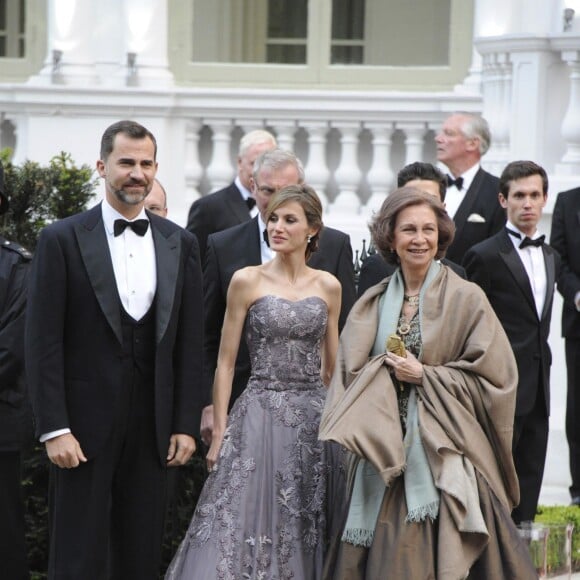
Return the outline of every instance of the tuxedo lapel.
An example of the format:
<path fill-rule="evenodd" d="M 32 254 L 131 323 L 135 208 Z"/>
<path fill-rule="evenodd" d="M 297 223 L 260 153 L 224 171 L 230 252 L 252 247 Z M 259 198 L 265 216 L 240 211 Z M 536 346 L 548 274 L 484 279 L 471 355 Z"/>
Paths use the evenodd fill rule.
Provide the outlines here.
<path fill-rule="evenodd" d="M 231 187 L 228 191 L 227 198 L 227 203 L 229 212 L 234 215 L 240 223 L 248 221 L 250 216 L 247 204 L 243 198 L 242 195 L 233 183 Z"/>
<path fill-rule="evenodd" d="M 261 265 L 262 261 L 261 246 L 260 233 L 258 223 L 258 217 L 256 216 L 245 225 L 246 243 L 243 251 L 248 257 L 248 265 Z"/>
<path fill-rule="evenodd" d="M 156 309 L 156 340 L 158 344 L 164 335 L 169 324 L 174 305 L 176 284 L 177 280 L 180 260 L 181 242 L 179 229 L 172 233 L 166 232 L 162 222 L 161 224 L 148 212 L 150 218 L 153 238 L 155 247 L 157 276 Z"/>
<path fill-rule="evenodd" d="M 551 306 L 553 298 L 554 289 L 556 274 L 555 260 L 553 251 L 545 246 L 542 247 L 546 271 L 546 295 L 542 312 L 542 320 L 548 315 L 551 315 Z"/>
<path fill-rule="evenodd" d="M 509 234 L 504 230 L 500 235 L 500 254 L 517 284 L 521 289 L 533 311 L 537 314 L 535 302 L 530 282 L 527 273 L 519 255 L 509 238 Z"/>
<path fill-rule="evenodd" d="M 90 281 L 101 309 L 104 315 L 120 343 L 122 343 L 122 333 L 119 300 L 116 282 L 102 217 L 101 205 L 100 204 L 85 214 L 85 219 L 75 225 L 75 234 L 79 245 L 80 253 Z"/>

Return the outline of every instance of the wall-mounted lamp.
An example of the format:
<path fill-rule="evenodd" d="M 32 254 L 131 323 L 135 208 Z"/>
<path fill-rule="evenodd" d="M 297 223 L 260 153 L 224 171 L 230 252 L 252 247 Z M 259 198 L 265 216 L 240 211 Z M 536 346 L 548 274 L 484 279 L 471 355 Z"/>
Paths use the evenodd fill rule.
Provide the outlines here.
<path fill-rule="evenodd" d="M 55 74 L 59 74 L 60 72 L 61 64 L 62 62 L 63 50 L 53 49 L 52 52 L 52 73 Z"/>
<path fill-rule="evenodd" d="M 127 80 L 129 84 L 135 83 L 137 79 L 138 68 L 137 65 L 137 53 L 133 52 L 127 52 Z"/>
<path fill-rule="evenodd" d="M 564 9 L 563 14 L 563 31 L 566 32 L 570 30 L 571 29 L 575 14 L 575 10 L 569 7 Z"/>

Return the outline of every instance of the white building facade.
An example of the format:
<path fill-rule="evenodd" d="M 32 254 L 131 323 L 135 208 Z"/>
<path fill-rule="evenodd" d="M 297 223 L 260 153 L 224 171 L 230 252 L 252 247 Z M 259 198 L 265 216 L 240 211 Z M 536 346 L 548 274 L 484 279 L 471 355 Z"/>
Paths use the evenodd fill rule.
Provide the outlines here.
<path fill-rule="evenodd" d="M 96 162 L 102 130 L 117 119 L 132 118 L 147 126 L 158 137 L 159 178 L 168 191 L 170 218 L 184 226 L 191 202 L 231 181 L 235 173 L 235 152 L 242 133 L 263 126 L 276 134 L 281 147 L 294 149 L 305 164 L 307 181 L 317 189 L 325 205 L 325 223 L 350 233 L 355 250 L 368 238 L 367 220 L 393 186 L 398 169 L 410 161 L 435 161 L 434 135 L 448 113 L 459 110 L 481 112 L 491 124 L 493 143 L 482 165 L 497 176 L 511 159 L 532 159 L 546 168 L 550 179 L 549 202 L 540 228 L 548 235 L 556 192 L 580 185 L 580 1 L 561 0 L 210 0 L 5 0 L 0 7 L 0 81 L 0 147 L 12 147 L 15 163 L 30 159 L 44 163 L 61 151 L 68 151 L 77 164 Z M 565 399 L 565 366 L 560 327 L 561 300 L 555 302 L 551 338 L 553 353 L 551 441 L 563 442 Z M 567 465 L 562 469 L 547 469 L 546 483 L 567 483 Z"/>

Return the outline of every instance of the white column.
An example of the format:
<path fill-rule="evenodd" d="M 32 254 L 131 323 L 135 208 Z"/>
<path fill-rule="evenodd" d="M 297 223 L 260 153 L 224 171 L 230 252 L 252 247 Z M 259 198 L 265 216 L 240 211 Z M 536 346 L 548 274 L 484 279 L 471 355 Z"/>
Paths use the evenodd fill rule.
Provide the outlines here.
<path fill-rule="evenodd" d="M 75 84 L 88 85 L 97 83 L 97 79 L 94 66 L 95 62 L 95 46 L 94 35 L 103 16 L 97 3 L 78 0 L 48 0 L 48 20 L 47 53 L 43 69 L 37 76 L 31 78 L 30 84 Z"/>
<path fill-rule="evenodd" d="M 231 164 L 230 147 L 231 141 L 232 121 L 219 119 L 217 120 L 204 120 L 205 124 L 209 125 L 213 133 L 213 151 L 211 161 L 207 168 L 207 175 L 210 185 L 210 192 L 224 187 L 230 183 L 234 177 L 235 171 Z"/>
<path fill-rule="evenodd" d="M 309 148 L 308 161 L 305 168 L 306 182 L 315 189 L 321 200 L 324 209 L 328 208 L 328 199 L 325 192 L 330 174 L 326 160 L 326 147 L 328 128 L 328 123 L 324 121 L 307 121 L 300 124 L 307 132 Z"/>
<path fill-rule="evenodd" d="M 427 129 L 425 123 L 397 123 L 396 128 L 402 130 L 405 136 L 406 153 L 405 156 L 405 165 L 415 162 L 423 160 L 423 154 L 424 140 Z"/>
<path fill-rule="evenodd" d="M 488 122 L 491 134 L 491 149 L 484 159 L 485 168 L 494 174 L 499 174 L 510 160 L 510 150 L 511 120 L 512 116 L 511 105 L 512 81 L 510 54 L 504 51 L 484 53 L 483 60 L 483 77 L 482 89 L 484 106 L 483 115 Z"/>
<path fill-rule="evenodd" d="M 244 135 L 255 130 L 259 130 L 264 129 L 263 121 L 260 119 L 240 119 L 235 119 L 234 125 L 241 128 Z"/>
<path fill-rule="evenodd" d="M 569 49 L 561 51 L 561 56 L 568 66 L 570 82 L 570 89 L 568 107 L 562 123 L 561 133 L 565 143 L 566 150 L 559 163 L 556 164 L 556 173 L 565 176 L 577 175 L 580 174 L 580 50 Z"/>
<path fill-rule="evenodd" d="M 293 151 L 294 149 L 294 137 L 296 130 L 296 125 L 295 121 L 289 120 L 277 120 L 275 121 L 267 121 L 266 125 L 273 127 L 276 133 L 276 138 L 279 148 L 286 150 Z"/>
<path fill-rule="evenodd" d="M 191 119 L 186 121 L 185 130 L 185 163 L 184 172 L 186 197 L 190 204 L 200 197 L 198 187 L 203 174 L 203 170 L 199 158 L 199 132 L 202 126 L 201 121 L 197 119 Z"/>
<path fill-rule="evenodd" d="M 357 190 L 361 177 L 361 172 L 358 166 L 357 151 L 361 126 L 359 122 L 344 122 L 332 125 L 341 132 L 341 139 L 342 153 L 340 163 L 335 173 L 335 178 L 340 192 L 332 205 L 332 212 L 357 214 L 360 207 L 360 200 L 357 194 Z"/>
<path fill-rule="evenodd" d="M 168 54 L 168 0 L 123 0 L 124 16 L 124 37 L 125 41 L 124 52 L 121 59 L 121 63 L 129 85 L 149 86 L 155 88 L 172 86 L 173 82 L 173 76 L 169 69 Z M 128 64 L 128 54 L 135 54 L 135 64 L 133 72 Z"/>
<path fill-rule="evenodd" d="M 390 166 L 390 156 L 394 127 L 393 123 L 379 123 L 369 122 L 364 124 L 365 128 L 369 129 L 372 134 L 373 155 L 372 164 L 367 175 L 367 180 L 371 190 L 371 195 L 369 199 L 361 212 L 366 215 L 370 215 L 379 209 L 388 193 L 392 189 L 393 181 L 393 172 Z"/>

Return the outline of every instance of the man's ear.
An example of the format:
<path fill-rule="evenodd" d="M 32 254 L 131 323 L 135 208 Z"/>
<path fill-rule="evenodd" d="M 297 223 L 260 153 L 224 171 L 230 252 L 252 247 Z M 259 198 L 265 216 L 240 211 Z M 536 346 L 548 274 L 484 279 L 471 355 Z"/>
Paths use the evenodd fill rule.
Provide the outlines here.
<path fill-rule="evenodd" d="M 96 167 L 97 171 L 99 174 L 99 176 L 103 178 L 106 177 L 105 164 L 102 160 L 98 159 L 96 163 Z"/>
<path fill-rule="evenodd" d="M 498 195 L 498 199 L 501 206 L 505 209 L 507 208 L 507 200 L 501 192 Z"/>

